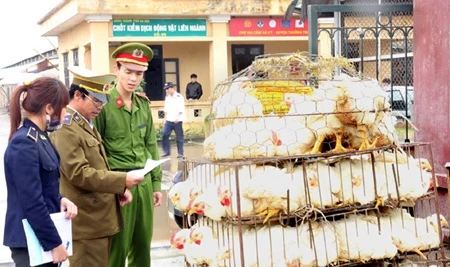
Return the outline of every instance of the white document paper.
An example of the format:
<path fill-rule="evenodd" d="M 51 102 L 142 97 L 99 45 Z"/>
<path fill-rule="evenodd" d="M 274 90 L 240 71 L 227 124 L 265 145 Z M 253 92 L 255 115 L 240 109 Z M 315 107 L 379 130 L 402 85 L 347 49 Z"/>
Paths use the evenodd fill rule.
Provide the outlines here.
<path fill-rule="evenodd" d="M 166 158 L 166 159 L 157 160 L 153 160 L 149 159 L 147 160 L 145 165 L 143 169 L 138 169 L 127 172 L 135 177 L 142 177 L 144 176 L 156 167 L 169 160 L 170 160 L 170 158 Z"/>
<path fill-rule="evenodd" d="M 51 251 L 44 251 L 34 231 L 26 218 L 22 220 L 26 237 L 30 260 L 30 266 L 34 266 L 39 265 L 53 261 L 53 259 Z M 65 211 L 60 213 L 56 213 L 50 214 L 51 219 L 52 219 L 66 249 L 70 257 L 73 253 L 72 238 L 72 221 L 65 218 Z"/>

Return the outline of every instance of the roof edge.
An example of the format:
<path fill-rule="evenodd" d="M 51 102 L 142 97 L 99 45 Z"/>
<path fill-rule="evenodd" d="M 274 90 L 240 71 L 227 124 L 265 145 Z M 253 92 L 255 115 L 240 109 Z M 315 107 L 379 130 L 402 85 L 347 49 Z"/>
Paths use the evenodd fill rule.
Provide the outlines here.
<path fill-rule="evenodd" d="M 73 0 L 63 0 L 48 12 L 40 19 L 38 20 L 37 24 L 40 25 L 44 22 L 50 17 L 54 14 L 69 2 Z"/>

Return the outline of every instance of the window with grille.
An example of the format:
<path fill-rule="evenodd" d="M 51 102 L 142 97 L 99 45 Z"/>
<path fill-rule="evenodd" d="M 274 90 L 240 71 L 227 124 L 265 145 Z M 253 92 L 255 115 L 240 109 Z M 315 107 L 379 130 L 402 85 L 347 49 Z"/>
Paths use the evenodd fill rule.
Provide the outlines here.
<path fill-rule="evenodd" d="M 73 65 L 75 66 L 79 66 L 79 62 L 78 49 L 74 49 L 73 52 Z"/>
<path fill-rule="evenodd" d="M 68 87 L 70 86 L 70 80 L 68 66 L 69 68 L 69 57 L 68 53 L 63 53 L 62 56 L 63 54 L 64 71 L 64 82 L 67 88 Z"/>

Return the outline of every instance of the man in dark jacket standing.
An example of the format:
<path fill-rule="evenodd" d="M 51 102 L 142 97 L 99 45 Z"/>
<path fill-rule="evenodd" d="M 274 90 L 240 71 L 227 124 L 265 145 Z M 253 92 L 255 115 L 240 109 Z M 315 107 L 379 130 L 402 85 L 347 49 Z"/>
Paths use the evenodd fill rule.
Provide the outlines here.
<path fill-rule="evenodd" d="M 194 73 L 195 74 L 191 74 L 191 82 L 187 84 L 186 89 L 186 99 L 190 100 L 193 99 L 200 99 L 203 93 L 201 84 L 197 82 L 197 75 Z"/>

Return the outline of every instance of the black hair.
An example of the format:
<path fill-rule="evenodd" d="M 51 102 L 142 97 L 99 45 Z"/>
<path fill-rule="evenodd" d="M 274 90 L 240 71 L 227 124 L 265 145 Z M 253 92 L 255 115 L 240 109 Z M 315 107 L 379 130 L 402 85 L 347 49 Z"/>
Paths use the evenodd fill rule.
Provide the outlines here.
<path fill-rule="evenodd" d="M 391 84 L 391 80 L 388 78 L 384 78 L 382 81 L 382 83 L 384 83 Z"/>
<path fill-rule="evenodd" d="M 84 99 L 85 95 L 89 95 L 89 92 L 85 89 L 75 84 L 71 84 L 69 91 L 69 97 L 71 101 L 74 97 L 74 95 L 76 91 L 80 91 L 83 95 L 82 96 Z"/>
<path fill-rule="evenodd" d="M 193 74 L 191 74 L 190 78 L 197 78 L 197 76 L 194 72 Z"/>

